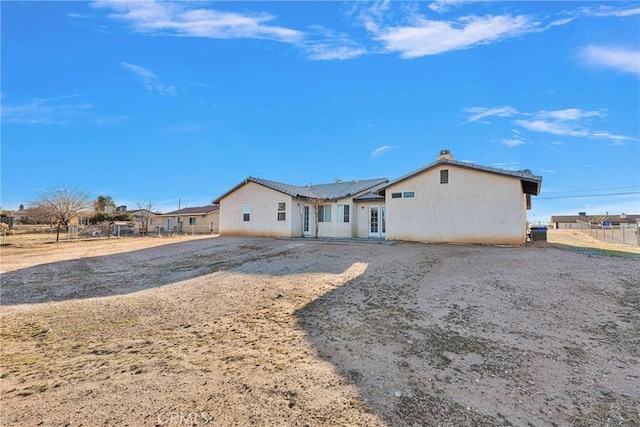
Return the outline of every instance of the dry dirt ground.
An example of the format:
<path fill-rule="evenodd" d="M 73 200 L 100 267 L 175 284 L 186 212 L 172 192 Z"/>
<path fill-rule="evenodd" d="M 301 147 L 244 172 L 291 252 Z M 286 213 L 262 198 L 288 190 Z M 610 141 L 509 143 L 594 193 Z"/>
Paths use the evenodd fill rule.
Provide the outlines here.
<path fill-rule="evenodd" d="M 235 426 L 639 426 L 640 417 L 640 257 L 636 254 L 597 251 L 576 234 L 549 234 L 553 243 L 510 247 L 293 239 L 225 238 L 141 238 L 48 244 L 13 244 L 1 248 L 0 341 L 0 424 L 5 426 L 196 425 Z"/>

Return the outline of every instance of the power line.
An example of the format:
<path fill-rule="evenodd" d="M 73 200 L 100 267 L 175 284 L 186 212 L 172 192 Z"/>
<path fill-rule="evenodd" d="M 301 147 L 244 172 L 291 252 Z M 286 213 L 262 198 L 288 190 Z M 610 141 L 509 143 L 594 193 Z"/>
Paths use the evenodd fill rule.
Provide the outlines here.
<path fill-rule="evenodd" d="M 574 198 L 596 197 L 607 196 L 629 195 L 636 194 L 640 194 L 640 191 L 636 192 L 632 192 L 614 193 L 599 194 L 581 195 L 566 196 L 546 197 L 538 197 L 537 200 L 561 199 Z"/>
<path fill-rule="evenodd" d="M 554 193 L 573 193 L 577 192 L 594 191 L 614 190 L 621 189 L 636 188 L 640 188 L 640 186 L 638 185 L 634 185 L 632 186 L 612 187 L 595 189 L 573 190 L 567 190 L 551 191 Z"/>

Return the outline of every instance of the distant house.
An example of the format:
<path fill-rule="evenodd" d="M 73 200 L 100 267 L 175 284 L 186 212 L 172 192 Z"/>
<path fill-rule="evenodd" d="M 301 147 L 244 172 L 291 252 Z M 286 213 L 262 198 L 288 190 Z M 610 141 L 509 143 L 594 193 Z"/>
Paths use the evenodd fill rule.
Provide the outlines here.
<path fill-rule="evenodd" d="M 510 171 L 455 161 L 447 150 L 443 150 L 433 163 L 392 181 L 382 178 L 314 185 L 298 186 L 250 177 L 213 201 L 220 204 L 220 235 L 280 236 L 289 237 L 317 235 L 323 237 L 365 237 L 427 242 L 452 242 L 506 244 L 523 244 L 526 239 L 526 210 L 530 207 L 531 195 L 539 195 L 542 178 L 527 171 Z"/>
<path fill-rule="evenodd" d="M 625 214 L 617 215 L 587 215 L 586 212 L 581 212 L 577 215 L 562 215 L 551 216 L 550 224 L 556 229 L 582 229 L 589 224 L 597 226 L 608 226 L 626 228 L 635 228 L 639 220 L 640 222 L 640 214 L 635 214 L 629 215 Z"/>
<path fill-rule="evenodd" d="M 116 213 L 128 213 L 132 215 L 134 219 L 135 226 L 140 233 L 144 234 L 152 232 L 155 232 L 157 226 L 158 226 L 156 217 L 160 215 L 148 209 L 126 210 L 126 206 L 122 206 L 116 209 Z"/>
<path fill-rule="evenodd" d="M 217 234 L 219 231 L 219 206 L 216 204 L 198 207 L 189 207 L 162 214 L 156 216 L 156 227 L 160 228 L 159 232 L 185 233 L 188 234 Z"/>

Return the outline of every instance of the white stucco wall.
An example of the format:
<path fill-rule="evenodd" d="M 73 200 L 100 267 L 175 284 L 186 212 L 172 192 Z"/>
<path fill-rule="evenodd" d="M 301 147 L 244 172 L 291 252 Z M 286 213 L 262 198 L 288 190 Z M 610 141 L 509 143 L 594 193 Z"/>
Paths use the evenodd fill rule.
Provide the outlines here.
<path fill-rule="evenodd" d="M 253 182 L 249 182 L 220 200 L 220 235 L 229 235 L 265 236 L 284 237 L 293 237 L 300 236 L 300 217 L 297 204 L 293 202 L 290 196 Z M 285 221 L 277 221 L 278 203 L 286 203 L 285 210 Z M 250 221 L 243 221 L 243 204 L 250 204 Z"/>
<path fill-rule="evenodd" d="M 526 238 L 526 202 L 519 179 L 464 168 L 451 165 L 441 165 L 386 188 L 387 219 L 386 239 L 432 242 L 486 243 L 491 244 L 523 244 Z M 392 198 L 392 192 L 415 191 L 415 198 Z M 440 169 L 449 169 L 449 184 L 440 184 Z"/>

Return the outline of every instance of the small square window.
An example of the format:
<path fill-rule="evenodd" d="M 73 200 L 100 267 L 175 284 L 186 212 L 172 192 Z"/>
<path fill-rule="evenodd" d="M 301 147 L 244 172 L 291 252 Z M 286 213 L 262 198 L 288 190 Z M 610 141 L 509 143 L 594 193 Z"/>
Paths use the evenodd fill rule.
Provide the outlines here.
<path fill-rule="evenodd" d="M 196 218 L 194 217 L 189 217 L 189 225 L 196 225 Z"/>
<path fill-rule="evenodd" d="M 443 184 L 447 184 L 449 181 L 449 170 L 447 169 L 442 169 L 444 170 L 440 170 L 440 183 Z"/>

